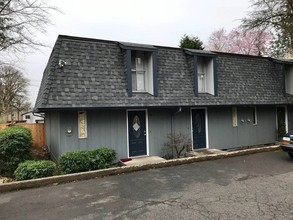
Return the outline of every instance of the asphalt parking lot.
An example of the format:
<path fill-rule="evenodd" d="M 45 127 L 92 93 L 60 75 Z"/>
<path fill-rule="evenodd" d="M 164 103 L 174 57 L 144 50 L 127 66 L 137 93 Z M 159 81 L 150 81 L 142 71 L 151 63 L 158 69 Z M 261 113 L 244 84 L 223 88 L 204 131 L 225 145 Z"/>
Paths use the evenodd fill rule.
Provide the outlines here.
<path fill-rule="evenodd" d="M 292 219 L 293 213 L 292 209 L 293 199 L 293 160 L 289 159 L 288 155 L 281 151 L 269 152 L 202 162 L 119 175 L 40 188 L 4 193 L 0 194 L 0 219 L 127 219 Z"/>

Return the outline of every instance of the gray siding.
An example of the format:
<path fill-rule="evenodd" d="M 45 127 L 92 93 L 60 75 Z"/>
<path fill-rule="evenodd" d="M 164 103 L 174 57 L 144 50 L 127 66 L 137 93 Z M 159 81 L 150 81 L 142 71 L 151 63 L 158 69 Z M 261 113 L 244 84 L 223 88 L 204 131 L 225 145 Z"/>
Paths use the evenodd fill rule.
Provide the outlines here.
<path fill-rule="evenodd" d="M 238 126 L 233 128 L 232 123 L 232 107 L 212 108 L 208 108 L 208 112 L 209 140 L 209 147 L 212 148 L 224 149 L 237 147 L 254 145 L 261 144 L 272 143 L 276 141 L 276 111 L 274 106 L 258 106 L 257 109 L 257 125 L 253 125 L 252 120 L 252 107 L 237 107 L 237 112 Z"/>
<path fill-rule="evenodd" d="M 167 135 L 171 133 L 172 131 L 176 133 L 182 133 L 188 136 L 191 134 L 190 129 L 191 124 L 190 119 L 190 112 L 189 108 L 184 109 L 180 112 L 178 112 L 179 108 L 173 109 L 157 109 L 148 111 L 149 137 L 149 155 L 163 155 L 163 149 L 164 145 L 168 140 Z"/>
<path fill-rule="evenodd" d="M 117 158 L 124 158 L 128 156 L 127 129 L 127 109 L 121 109 L 119 110 L 97 110 L 87 111 L 87 138 L 82 139 L 78 138 L 78 111 L 72 111 L 52 112 L 46 114 L 46 124 L 47 144 L 50 148 L 54 160 L 58 159 L 60 155 L 73 150 L 85 150 L 103 147 L 107 147 L 115 149 L 117 153 Z M 252 118 L 252 107 L 237 107 L 238 124 L 237 128 L 232 126 L 232 107 L 207 107 L 208 121 L 208 136 L 209 148 L 224 149 L 261 144 L 272 143 L 276 140 L 276 106 L 257 106 L 257 125 L 253 125 Z M 190 108 L 184 108 L 178 112 L 179 108 L 166 108 L 162 109 L 147 109 L 149 156 L 164 154 L 163 148 L 168 139 L 166 136 L 172 132 L 184 134 L 191 138 L 191 112 Z M 288 108 L 289 130 L 293 128 L 292 123 L 293 119 L 292 106 Z M 72 130 L 72 134 L 67 134 L 68 129 Z"/>
<path fill-rule="evenodd" d="M 60 121 L 61 125 L 61 154 L 71 151 L 76 150 L 86 150 L 98 148 L 102 147 L 106 147 L 115 149 L 117 153 L 119 158 L 127 157 L 127 153 L 126 118 L 126 110 L 101 110 L 99 111 L 87 111 L 87 138 L 78 138 L 78 112 L 74 111 L 62 112 Z M 73 132 L 69 135 L 66 132 L 69 127 Z"/>
<path fill-rule="evenodd" d="M 46 139 L 46 143 L 49 148 L 50 152 L 51 152 L 51 156 L 53 160 L 57 161 L 60 155 L 60 134 L 61 136 L 60 129 L 60 116 L 59 112 L 47 112 L 45 116 L 45 121 Z"/>
<path fill-rule="evenodd" d="M 103 147 L 107 147 L 115 149 L 119 158 L 123 158 L 127 157 L 127 137 L 126 114 L 126 110 L 107 110 L 105 111 L 92 111 L 88 113 L 88 131 L 89 139 L 88 137 L 89 144 L 92 148 Z"/>

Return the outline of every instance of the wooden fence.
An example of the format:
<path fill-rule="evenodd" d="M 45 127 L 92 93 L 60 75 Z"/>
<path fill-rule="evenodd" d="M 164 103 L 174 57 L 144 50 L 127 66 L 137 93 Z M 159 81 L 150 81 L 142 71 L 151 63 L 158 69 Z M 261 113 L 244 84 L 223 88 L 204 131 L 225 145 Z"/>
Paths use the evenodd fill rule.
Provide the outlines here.
<path fill-rule="evenodd" d="M 15 124 L 18 125 L 20 125 L 30 129 L 32 133 L 33 143 L 33 147 L 36 148 L 42 148 L 45 144 L 45 124 L 41 123 L 37 124 L 19 123 Z M 0 131 L 8 126 L 7 124 L 0 124 Z"/>

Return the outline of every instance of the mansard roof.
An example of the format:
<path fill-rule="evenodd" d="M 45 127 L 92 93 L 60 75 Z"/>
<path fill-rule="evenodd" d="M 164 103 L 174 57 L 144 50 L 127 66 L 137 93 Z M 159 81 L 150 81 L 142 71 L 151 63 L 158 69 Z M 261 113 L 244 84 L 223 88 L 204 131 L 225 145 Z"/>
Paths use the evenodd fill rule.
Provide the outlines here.
<path fill-rule="evenodd" d="M 40 111 L 45 111 L 51 109 L 108 108 L 158 107 L 179 106 L 206 106 L 229 105 L 263 105 L 292 103 L 292 97 L 284 94 L 283 62 L 277 62 L 271 58 L 204 51 L 187 50 L 176 48 L 111 41 L 75 37 L 60 35 L 56 42 L 44 73 L 35 107 Z M 127 75 L 125 70 L 124 53 L 125 49 L 143 48 L 157 52 L 157 97 L 144 93 L 134 93 L 129 97 L 127 91 Z M 216 56 L 217 80 L 217 95 L 204 94 L 194 95 L 194 76 L 190 62 L 193 56 L 199 56 L 202 54 Z"/>

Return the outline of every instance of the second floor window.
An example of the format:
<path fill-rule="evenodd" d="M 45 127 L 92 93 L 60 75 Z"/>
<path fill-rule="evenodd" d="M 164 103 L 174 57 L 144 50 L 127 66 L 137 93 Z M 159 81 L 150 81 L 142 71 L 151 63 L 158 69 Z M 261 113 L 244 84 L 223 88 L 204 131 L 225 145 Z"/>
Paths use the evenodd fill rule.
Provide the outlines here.
<path fill-rule="evenodd" d="M 213 63 L 213 59 L 208 57 L 198 57 L 197 61 L 197 65 L 198 83 L 198 93 L 208 93 L 214 95 L 214 74 Z"/>
<path fill-rule="evenodd" d="M 137 51 L 133 51 L 132 56 L 132 70 L 131 68 L 132 76 L 132 90 L 134 91 L 138 91 L 145 92 L 146 90 L 147 84 L 146 86 L 147 81 L 146 79 L 147 65 L 146 56 L 144 52 Z"/>
<path fill-rule="evenodd" d="M 206 73 L 207 75 L 206 70 L 206 65 L 203 59 L 204 58 L 198 58 L 198 92 L 201 93 L 205 93 L 206 91 Z"/>

